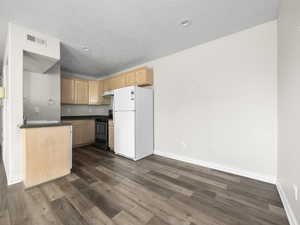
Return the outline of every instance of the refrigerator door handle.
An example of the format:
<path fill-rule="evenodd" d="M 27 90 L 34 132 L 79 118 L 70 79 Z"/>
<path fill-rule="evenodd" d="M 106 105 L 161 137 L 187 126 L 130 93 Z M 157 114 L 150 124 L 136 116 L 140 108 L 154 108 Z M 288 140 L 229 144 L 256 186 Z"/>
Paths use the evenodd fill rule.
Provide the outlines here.
<path fill-rule="evenodd" d="M 131 93 L 131 97 L 130 100 L 134 100 L 134 91 L 131 91 L 130 95 Z"/>

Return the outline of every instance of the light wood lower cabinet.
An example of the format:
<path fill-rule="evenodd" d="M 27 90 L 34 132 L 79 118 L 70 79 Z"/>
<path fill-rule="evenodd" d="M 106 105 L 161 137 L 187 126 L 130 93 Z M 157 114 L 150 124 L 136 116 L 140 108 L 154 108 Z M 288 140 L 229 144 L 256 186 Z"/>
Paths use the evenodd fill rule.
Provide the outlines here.
<path fill-rule="evenodd" d="M 108 144 L 110 149 L 113 151 L 114 149 L 114 124 L 113 120 L 109 120 L 108 122 L 109 134 L 109 139 L 108 137 L 109 142 Z"/>
<path fill-rule="evenodd" d="M 22 147 L 23 168 L 24 174 L 23 173 L 24 183 L 25 187 L 31 187 L 69 174 L 72 166 L 71 126 L 59 126 L 57 127 L 27 128 L 22 129 L 22 138 L 23 142 Z"/>
<path fill-rule="evenodd" d="M 73 144 L 71 145 L 76 146 L 78 146 L 86 143 L 88 142 L 84 140 L 85 138 L 84 139 L 85 127 L 83 126 L 77 125 L 73 125 L 72 136 Z"/>
<path fill-rule="evenodd" d="M 72 124 L 72 142 L 73 147 L 74 147 L 91 144 L 92 143 L 94 143 L 95 139 L 95 120 L 73 120 L 71 121 L 67 120 L 63 122 L 68 122 Z"/>
<path fill-rule="evenodd" d="M 88 130 L 89 130 L 87 139 L 89 142 L 90 143 L 94 143 L 95 141 L 95 120 L 88 120 Z"/>

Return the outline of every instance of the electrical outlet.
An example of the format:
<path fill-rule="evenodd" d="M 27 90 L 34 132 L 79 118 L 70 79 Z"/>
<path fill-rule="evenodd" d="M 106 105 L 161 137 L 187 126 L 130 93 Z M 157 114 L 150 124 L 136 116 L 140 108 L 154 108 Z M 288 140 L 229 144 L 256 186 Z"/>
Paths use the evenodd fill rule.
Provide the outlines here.
<path fill-rule="evenodd" d="M 71 108 L 67 108 L 67 112 L 70 113 L 71 112 Z"/>
<path fill-rule="evenodd" d="M 296 201 L 298 201 L 298 186 L 294 184 L 293 186 L 295 198 Z"/>

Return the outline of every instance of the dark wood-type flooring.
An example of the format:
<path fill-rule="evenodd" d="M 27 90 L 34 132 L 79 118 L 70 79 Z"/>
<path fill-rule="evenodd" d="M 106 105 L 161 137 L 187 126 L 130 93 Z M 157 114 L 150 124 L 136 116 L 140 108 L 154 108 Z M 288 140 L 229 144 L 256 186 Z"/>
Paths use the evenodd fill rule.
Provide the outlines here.
<path fill-rule="evenodd" d="M 73 158 L 73 173 L 63 178 L 32 188 L 24 190 L 22 184 L 13 185 L 7 188 L 3 166 L 0 162 L 0 225 L 6 225 L 114 225 L 287 225 L 288 221 L 275 186 L 273 185 L 242 177 L 157 156 L 152 156 L 142 160 L 135 162 L 102 151 L 91 146 L 74 149 Z"/>

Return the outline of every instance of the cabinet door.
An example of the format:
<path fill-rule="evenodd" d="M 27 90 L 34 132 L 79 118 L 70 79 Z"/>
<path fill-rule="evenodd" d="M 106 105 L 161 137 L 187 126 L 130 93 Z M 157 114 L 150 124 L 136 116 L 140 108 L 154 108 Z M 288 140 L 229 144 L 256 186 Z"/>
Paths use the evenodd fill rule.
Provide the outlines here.
<path fill-rule="evenodd" d="M 125 85 L 128 86 L 136 85 L 137 84 L 136 79 L 136 72 L 134 71 L 130 71 L 126 73 L 125 76 Z"/>
<path fill-rule="evenodd" d="M 110 86 L 111 90 L 113 90 L 125 87 L 125 77 L 122 73 L 121 75 L 118 75 L 110 78 Z"/>
<path fill-rule="evenodd" d="M 117 86 L 117 77 L 111 77 L 109 80 L 109 84 L 110 90 L 118 89 L 116 88 Z"/>
<path fill-rule="evenodd" d="M 88 143 L 92 143 L 95 142 L 95 120 L 89 120 L 88 123 L 88 131 L 87 133 L 89 134 L 88 139 Z"/>
<path fill-rule="evenodd" d="M 136 70 L 136 82 L 138 86 L 142 86 L 153 85 L 153 70 L 146 67 L 142 67 L 142 68 Z"/>
<path fill-rule="evenodd" d="M 75 80 L 75 86 L 76 100 L 76 104 L 88 104 L 89 102 L 89 88 L 88 81 L 84 80 Z"/>
<path fill-rule="evenodd" d="M 61 78 L 61 103 L 64 104 L 75 104 L 75 81 L 74 79 L 66 78 Z"/>
<path fill-rule="evenodd" d="M 90 132 L 89 121 L 87 120 L 85 120 L 84 123 L 81 128 L 82 128 L 82 140 L 83 144 L 91 143 L 90 142 Z"/>
<path fill-rule="evenodd" d="M 111 97 L 109 96 L 103 97 L 103 96 L 105 89 L 105 80 L 99 80 L 98 83 L 99 81 L 99 86 L 98 84 L 99 90 L 99 97 L 100 95 L 99 100 L 100 104 L 111 104 Z"/>
<path fill-rule="evenodd" d="M 106 78 L 108 79 L 104 79 L 103 82 L 103 87 L 104 91 L 107 91 L 112 90 L 110 85 L 111 81 L 111 78 Z"/>
<path fill-rule="evenodd" d="M 111 98 L 109 97 L 103 97 L 104 91 L 104 80 L 96 80 L 94 81 L 89 81 L 89 104 L 92 105 L 110 104 L 111 102 Z"/>
<path fill-rule="evenodd" d="M 110 149 L 113 150 L 114 148 L 114 127 L 113 120 L 109 120 L 109 142 L 108 144 Z"/>
<path fill-rule="evenodd" d="M 118 76 L 117 83 L 117 88 L 115 89 L 117 89 L 121 88 L 126 87 L 125 82 L 125 77 L 126 79 L 125 74 L 122 74 Z"/>
<path fill-rule="evenodd" d="M 92 105 L 96 105 L 101 104 L 99 85 L 99 81 L 88 81 L 89 87 L 89 104 Z"/>
<path fill-rule="evenodd" d="M 84 140 L 83 136 L 84 130 L 83 132 L 83 127 L 79 125 L 74 126 L 73 124 L 73 146 L 81 145 L 84 144 Z"/>

